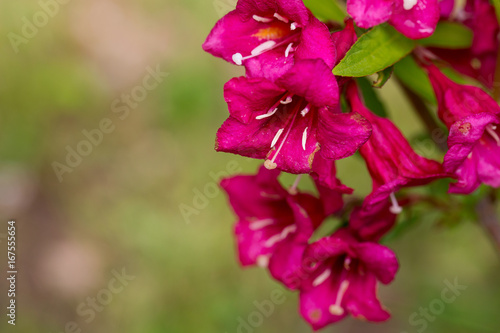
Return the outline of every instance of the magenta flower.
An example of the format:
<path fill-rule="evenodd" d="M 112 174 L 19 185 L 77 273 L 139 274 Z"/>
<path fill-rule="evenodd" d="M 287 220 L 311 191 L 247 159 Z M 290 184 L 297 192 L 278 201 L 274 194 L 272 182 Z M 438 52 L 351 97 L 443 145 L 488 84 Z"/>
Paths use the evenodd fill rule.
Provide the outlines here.
<path fill-rule="evenodd" d="M 473 43 L 469 49 L 455 50 L 432 48 L 431 51 L 441 58 L 449 63 L 455 69 L 463 74 L 478 80 L 489 88 L 493 87 L 494 75 L 499 44 L 498 36 L 500 32 L 500 27 L 495 14 L 495 10 L 492 4 L 487 0 L 468 0 L 464 9 L 458 12 L 457 19 L 472 30 L 473 34 Z"/>
<path fill-rule="evenodd" d="M 460 85 L 450 80 L 435 66 L 429 65 L 427 70 L 438 101 L 438 116 L 449 129 L 448 145 L 449 149 L 445 156 L 443 166 L 447 172 L 454 172 L 458 177 L 458 182 L 450 185 L 450 193 L 470 194 L 482 183 L 495 187 L 500 187 L 500 130 L 498 126 L 500 122 L 500 107 L 488 94 L 478 87 Z"/>
<path fill-rule="evenodd" d="M 266 79 L 242 77 L 230 80 L 225 87 L 225 98 L 229 107 L 230 116 L 224 123 L 217 133 L 216 150 L 259 159 L 266 159 L 265 166 L 270 169 L 278 168 L 284 171 L 296 174 L 311 172 L 315 155 L 320 154 L 324 159 L 336 160 L 352 155 L 369 138 L 371 131 L 370 123 L 357 113 L 342 114 L 338 104 L 339 94 L 336 80 L 329 67 L 320 59 L 313 60 L 301 60 L 288 72 L 274 83 Z"/>
<path fill-rule="evenodd" d="M 311 176 L 313 179 L 320 196 L 320 197 L 326 217 L 338 211 L 343 208 L 344 203 L 342 198 L 343 194 L 351 194 L 354 190 L 341 183 L 339 179 L 336 176 L 336 171 L 335 162 L 332 160 L 327 160 L 318 155 L 313 162 Z"/>
<path fill-rule="evenodd" d="M 393 213 L 394 209 L 390 201 L 381 201 L 374 205 L 364 205 L 354 208 L 349 221 L 349 227 L 358 238 L 367 241 L 372 241 L 376 242 L 390 230 L 395 224 L 397 215 Z"/>
<path fill-rule="evenodd" d="M 350 314 L 356 318 L 377 322 L 387 320 L 390 316 L 377 299 L 377 281 L 387 284 L 393 280 L 399 267 L 395 254 L 388 248 L 372 242 L 360 242 L 346 229 L 340 229 L 331 236 L 323 238 L 309 246 L 304 253 L 303 261 L 308 268 L 307 273 L 301 276 L 302 282 L 300 289 L 300 313 L 311 325 L 316 330 L 338 321 Z"/>
<path fill-rule="evenodd" d="M 276 170 L 271 171 L 261 167 L 257 175 L 240 175 L 225 179 L 221 181 L 221 187 L 227 192 L 230 203 L 238 219 L 235 228 L 240 263 L 244 266 L 256 264 L 263 267 L 267 267 L 270 260 L 278 253 L 277 265 L 287 266 L 282 270 L 293 269 L 294 258 L 299 266 L 302 253 L 300 247 L 305 247 L 314 230 L 324 219 L 323 209 L 319 200 L 311 195 L 302 193 L 292 194 L 283 188 L 277 178 L 280 172 Z M 300 252 L 297 258 L 292 255 L 296 252 Z"/>
<path fill-rule="evenodd" d="M 235 10 L 229 13 L 218 21 L 203 45 L 203 49 L 213 55 L 239 65 L 244 65 L 247 70 L 247 75 L 254 77 L 263 77 L 274 80 L 282 75 L 293 66 L 295 56 L 302 59 L 321 58 L 329 66 L 333 65 L 335 55 L 333 42 L 328 29 L 325 24 L 316 19 L 300 0 L 239 0 Z"/>
<path fill-rule="evenodd" d="M 440 10 L 437 0 L 347 0 L 347 12 L 351 15 L 358 26 L 364 28 L 369 28 L 388 21 L 392 25 L 400 32 L 406 36 L 413 39 L 418 39 L 430 36 L 434 31 L 440 16 Z"/>
<path fill-rule="evenodd" d="M 360 152 L 365 161 L 373 181 L 373 190 L 364 200 L 363 209 L 372 210 L 373 206 L 384 200 L 391 199 L 392 203 L 391 212 L 397 214 L 401 210 L 395 197 L 394 193 L 404 187 L 418 186 L 427 184 L 436 179 L 450 176 L 444 172 L 441 164 L 436 161 L 428 159 L 416 154 L 408 142 L 399 130 L 389 119 L 378 117 L 365 107 L 360 99 L 357 87 L 353 83 L 348 87 L 347 98 L 353 111 L 359 112 L 363 116 L 372 124 L 372 137 L 360 148 Z"/>

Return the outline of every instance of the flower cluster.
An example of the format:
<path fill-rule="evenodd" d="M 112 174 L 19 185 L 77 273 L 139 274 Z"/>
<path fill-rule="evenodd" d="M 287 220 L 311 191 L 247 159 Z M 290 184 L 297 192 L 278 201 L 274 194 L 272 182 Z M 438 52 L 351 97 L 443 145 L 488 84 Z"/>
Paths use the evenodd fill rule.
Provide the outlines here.
<path fill-rule="evenodd" d="M 221 184 L 238 219 L 235 230 L 239 259 L 243 266 L 256 265 L 268 269 L 271 275 L 285 286 L 300 293 L 300 313 L 315 330 L 350 316 L 376 322 L 387 320 L 390 315 L 377 298 L 377 284 L 389 284 L 395 277 L 399 264 L 393 251 L 378 242 L 395 225 L 397 216 L 409 201 L 396 192 L 407 187 L 422 186 L 439 179 L 451 177 L 458 180 L 450 185 L 450 193 L 472 193 L 481 183 L 500 188 L 500 107 L 482 88 L 457 84 L 444 75 L 435 63 L 445 63 L 489 86 L 493 83 L 484 73 L 491 72 L 491 58 L 496 56 L 498 27 L 495 16 L 486 36 L 477 32 L 481 20 L 492 20 L 488 0 L 468 0 L 459 21 L 474 31 L 474 40 L 470 49 L 461 50 L 460 62 L 456 62 L 446 49 L 418 47 L 414 53 L 417 62 L 428 74 L 438 100 L 438 115 L 450 132 L 444 164 L 418 155 L 392 120 L 374 114 L 366 105 L 355 80 L 349 77 L 335 77 L 331 72 L 357 41 L 357 30 L 388 22 L 408 38 L 417 39 L 431 36 L 440 20 L 452 20 L 453 1 L 444 0 L 439 7 L 438 0 L 347 0 L 347 11 L 352 17 L 345 20 L 343 29 L 335 30 L 336 24 L 326 24 L 318 20 L 300 0 L 239 0 L 235 9 L 218 21 L 203 45 L 204 50 L 231 63 L 245 68 L 245 76 L 231 79 L 223 88 L 230 115 L 217 132 L 215 150 L 263 160 L 263 164 L 255 175 L 238 175 L 222 180 Z M 336 177 L 335 161 L 350 156 L 359 151 L 373 180 L 373 191 L 356 205 L 344 204 L 343 197 L 354 192 Z M 315 232 L 326 218 L 335 214 L 348 217 L 348 222 L 327 236 L 313 242 Z M 301 192 L 298 188 L 301 175 L 308 175 L 314 182 L 318 195 Z M 296 182 L 287 190 L 277 178 L 283 172 L 299 175 Z M 481 62 L 481 66 L 473 68 L 461 65 L 473 59 Z"/>

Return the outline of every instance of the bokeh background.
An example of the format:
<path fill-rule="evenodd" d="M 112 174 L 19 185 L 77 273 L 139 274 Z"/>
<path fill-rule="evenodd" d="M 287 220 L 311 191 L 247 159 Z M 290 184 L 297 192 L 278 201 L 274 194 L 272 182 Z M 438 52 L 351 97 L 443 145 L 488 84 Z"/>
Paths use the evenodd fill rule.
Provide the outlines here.
<path fill-rule="evenodd" d="M 8 218 L 17 220 L 17 326 L 7 325 L 7 280 L 0 278 L 0 332 L 93 332 L 153 333 L 202 332 L 311 332 L 297 312 L 297 294 L 285 291 L 261 269 L 241 269 L 236 259 L 232 230 L 234 219 L 223 194 L 216 189 L 214 180 L 230 171 L 255 172 L 259 162 L 213 151 L 215 132 L 228 114 L 222 93 L 223 83 L 243 71 L 203 52 L 200 46 L 216 20 L 235 5 L 235 0 L 71 0 L 52 8 L 54 15 L 45 21 L 38 0 L 0 1 L 0 224 L 0 268 L 6 272 L 6 235 Z M 380 287 L 379 296 L 394 315 L 390 321 L 376 325 L 349 319 L 328 328 L 324 332 L 500 332 L 500 265 L 493 247 L 472 216 L 459 219 L 460 223 L 443 223 L 429 207 L 422 206 L 419 220 L 385 243 L 397 252 L 402 267 L 393 285 Z M 402 97 L 400 89 L 390 82 L 380 91 L 391 116 L 416 146 L 421 138 L 422 126 Z M 354 156 L 339 163 L 339 177 L 360 196 L 370 192 L 371 183 L 360 157 Z M 424 325 L 410 322 L 412 314 L 440 299 L 442 290 L 456 279 L 468 288 Z M 66 165 L 68 149 L 77 149 L 86 138 L 82 132 L 98 129 L 104 118 L 113 129 L 79 161 L 77 157 L 59 178 L 54 170 L 55 162 Z M 165 73 L 157 86 L 126 108 L 122 99 L 143 87 L 143 81 L 154 69 Z M 282 290 L 282 304 L 274 304 L 272 312 L 259 317 L 257 307 Z M 130 276 L 118 293 L 110 293 L 110 285 L 118 271 Z M 98 302 L 92 317 L 88 301 L 94 297 Z M 24 27 L 35 18 L 39 26 L 34 31 Z M 283 177 L 284 185 L 291 185 L 293 178 Z M 429 154 L 441 158 L 432 148 Z"/>

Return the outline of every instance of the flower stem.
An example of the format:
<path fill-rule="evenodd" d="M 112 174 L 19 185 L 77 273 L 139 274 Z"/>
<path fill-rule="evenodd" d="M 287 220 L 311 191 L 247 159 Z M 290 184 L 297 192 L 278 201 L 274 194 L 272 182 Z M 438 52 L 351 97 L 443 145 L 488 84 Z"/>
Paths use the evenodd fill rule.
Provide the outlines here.
<path fill-rule="evenodd" d="M 476 211 L 478 215 L 478 219 L 480 224 L 484 230 L 489 236 L 493 242 L 498 254 L 500 255 L 500 223 L 497 216 L 496 211 L 496 196 L 493 188 L 490 193 L 481 199 L 478 203 L 476 207 Z"/>
<path fill-rule="evenodd" d="M 498 101 L 500 97 L 500 47 L 499 45 L 499 49 L 497 52 L 497 58 L 493 84 L 493 90 L 492 94 L 494 99 Z"/>
<path fill-rule="evenodd" d="M 430 136 L 432 137 L 434 131 L 440 128 L 439 124 L 436 121 L 428 108 L 419 96 L 418 96 L 401 82 L 400 80 L 397 80 L 404 92 L 406 96 L 409 100 L 414 108 L 414 109 L 426 128 Z M 443 151 L 447 151 L 447 146 L 445 141 L 441 142 L 435 142 L 439 149 Z"/>

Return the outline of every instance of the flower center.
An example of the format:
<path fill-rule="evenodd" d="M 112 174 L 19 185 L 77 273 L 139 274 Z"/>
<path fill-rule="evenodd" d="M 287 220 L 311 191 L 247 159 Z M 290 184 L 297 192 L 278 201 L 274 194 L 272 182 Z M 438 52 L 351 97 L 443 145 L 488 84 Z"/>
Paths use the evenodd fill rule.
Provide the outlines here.
<path fill-rule="evenodd" d="M 253 15 L 254 20 L 261 23 L 270 24 L 265 28 L 259 29 L 257 33 L 256 33 L 251 36 L 260 39 L 265 39 L 266 41 L 256 47 L 252 50 L 250 55 L 244 56 L 240 53 L 233 54 L 232 59 L 235 64 L 242 65 L 243 61 L 260 55 L 281 46 L 287 45 L 284 53 L 286 58 L 288 58 L 291 52 L 295 51 L 294 44 L 297 42 L 300 32 L 296 31 L 298 27 L 297 23 L 294 22 L 290 23 L 289 19 L 277 13 L 275 13 L 272 18 Z"/>
<path fill-rule="evenodd" d="M 292 112 L 293 116 L 291 121 L 283 128 L 279 129 L 272 141 L 271 148 L 274 148 L 280 139 L 285 129 L 288 127 L 285 135 L 282 139 L 280 144 L 278 148 L 274 153 L 271 159 L 267 159 L 264 164 L 265 167 L 270 170 L 274 169 L 278 166 L 275 162 L 277 157 L 284 145 L 293 127 L 299 112 L 304 118 L 311 108 L 310 104 L 306 102 L 305 107 L 300 111 L 299 111 L 304 104 L 304 99 L 296 102 L 295 108 Z M 262 115 L 256 117 L 256 119 L 260 119 L 272 116 L 277 112 L 279 104 L 287 104 L 291 102 L 293 94 L 287 94 L 284 100 L 278 101 L 266 114 Z M 306 127 L 302 134 L 302 147 L 305 152 L 306 148 L 308 136 L 308 127 Z"/>

